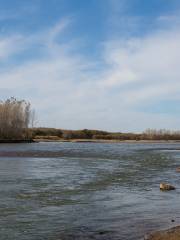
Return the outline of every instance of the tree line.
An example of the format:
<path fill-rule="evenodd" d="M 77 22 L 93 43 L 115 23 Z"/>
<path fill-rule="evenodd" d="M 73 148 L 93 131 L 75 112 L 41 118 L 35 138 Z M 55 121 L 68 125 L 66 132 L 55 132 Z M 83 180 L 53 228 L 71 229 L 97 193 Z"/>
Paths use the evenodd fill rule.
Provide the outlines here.
<path fill-rule="evenodd" d="M 173 131 L 162 129 L 158 130 L 154 129 L 148 129 L 145 131 L 141 133 L 129 133 L 115 132 L 111 132 L 96 130 L 90 130 L 86 129 L 80 130 L 67 130 L 51 128 L 34 128 L 33 130 L 32 128 L 33 136 L 36 138 L 41 138 L 52 139 L 56 140 L 61 139 L 69 140 L 74 139 L 81 139 L 102 140 L 118 140 L 116 141 L 133 140 L 137 141 L 144 140 L 180 140 L 180 131 Z"/>
<path fill-rule="evenodd" d="M 79 130 L 67 130 L 51 128 L 34 128 L 35 112 L 31 108 L 31 104 L 24 100 L 18 100 L 12 97 L 4 101 L 0 101 L 0 140 L 24 140 L 34 138 L 45 138 L 55 140 L 62 139 L 66 140 L 77 139 L 108 140 L 117 140 L 121 141 L 126 140 L 137 140 L 135 141 L 144 140 L 180 140 L 180 131 L 173 131 L 162 129 L 158 130 L 154 129 L 148 129 L 142 133 L 130 133 L 114 132 L 110 132 L 98 130 L 91 130 L 87 129 Z"/>

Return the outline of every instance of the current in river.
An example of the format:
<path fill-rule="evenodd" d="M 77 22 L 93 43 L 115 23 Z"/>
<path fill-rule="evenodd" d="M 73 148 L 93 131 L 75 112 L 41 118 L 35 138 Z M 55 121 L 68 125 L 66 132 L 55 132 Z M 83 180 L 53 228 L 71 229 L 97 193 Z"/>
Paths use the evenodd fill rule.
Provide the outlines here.
<path fill-rule="evenodd" d="M 0 144 L 0 240 L 87 240 L 91 239 L 124 240 L 140 240 L 146 234 L 159 229 L 180 225 L 180 173 L 176 173 L 176 168 L 180 166 L 180 143 L 169 144 L 115 143 L 67 143 L 43 143 L 21 144 Z M 166 192 L 160 192 L 159 187 L 160 182 L 168 182 L 176 187 L 176 191 Z"/>

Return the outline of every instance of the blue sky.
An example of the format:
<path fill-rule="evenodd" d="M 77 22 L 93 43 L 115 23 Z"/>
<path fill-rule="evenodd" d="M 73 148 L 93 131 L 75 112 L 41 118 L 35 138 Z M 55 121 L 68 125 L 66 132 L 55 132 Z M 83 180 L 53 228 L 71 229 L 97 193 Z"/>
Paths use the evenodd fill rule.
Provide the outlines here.
<path fill-rule="evenodd" d="M 56 127 L 70 129 L 101 129 L 113 131 L 142 131 L 148 128 L 166 128 L 174 130 L 180 129 L 180 72 L 179 68 L 180 50 L 180 0 L 174 0 L 64 0 L 12 0 L 0 1 L 0 95 L 2 100 L 12 96 L 30 101 L 37 114 L 37 126 Z"/>

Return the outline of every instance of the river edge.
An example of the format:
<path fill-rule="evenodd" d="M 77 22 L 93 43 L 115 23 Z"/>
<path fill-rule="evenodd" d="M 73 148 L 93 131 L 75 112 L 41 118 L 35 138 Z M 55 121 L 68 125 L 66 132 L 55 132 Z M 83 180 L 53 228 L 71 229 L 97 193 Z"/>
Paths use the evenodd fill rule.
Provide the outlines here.
<path fill-rule="evenodd" d="M 21 139 L 9 140 L 11 139 L 7 140 L 9 139 L 5 140 L 0 139 L 0 144 L 9 143 L 9 144 L 14 143 L 33 143 L 37 142 L 33 139 L 19 140 Z"/>
<path fill-rule="evenodd" d="M 63 139 L 59 139 L 53 138 L 55 139 L 41 138 L 33 138 L 35 139 L 21 140 L 17 140 L 19 139 L 13 140 L 4 140 L 0 139 L 0 144 L 9 143 L 32 143 L 49 142 L 57 142 L 61 143 L 65 142 L 74 143 L 129 143 L 136 144 L 140 143 L 145 144 L 162 144 L 166 143 L 175 144 L 180 143 L 180 140 L 108 140 L 100 139 L 96 140 L 92 139 L 67 139 L 69 140 Z"/>
<path fill-rule="evenodd" d="M 174 227 L 164 230 L 157 231 L 144 237 L 144 240 L 180 240 L 180 226 L 175 226 L 177 227 Z"/>
<path fill-rule="evenodd" d="M 103 140 L 83 139 L 68 139 L 70 140 L 62 139 L 53 139 L 39 138 L 41 139 L 36 138 L 32 140 L 34 141 L 32 142 L 62 142 L 79 143 L 133 143 L 138 144 L 136 143 L 141 143 L 146 144 L 144 143 L 151 144 L 157 144 L 172 143 L 180 143 L 180 140 L 107 140 L 101 139 Z"/>

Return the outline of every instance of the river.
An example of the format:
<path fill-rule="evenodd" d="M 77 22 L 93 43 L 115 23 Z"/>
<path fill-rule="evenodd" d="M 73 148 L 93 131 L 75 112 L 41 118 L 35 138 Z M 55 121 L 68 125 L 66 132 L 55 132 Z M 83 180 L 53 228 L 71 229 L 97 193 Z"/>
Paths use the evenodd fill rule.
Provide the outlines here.
<path fill-rule="evenodd" d="M 145 234 L 158 229 L 174 226 L 180 224 L 180 173 L 176 173 L 176 167 L 180 167 L 180 144 L 145 144 L 139 143 L 135 144 L 121 143 L 65 143 L 40 143 L 18 144 L 0 144 L 0 240 L 86 240 L 92 239 L 123 240 L 141 240 Z M 160 192 L 159 187 L 160 182 L 167 182 L 177 187 L 175 191 L 167 192 Z"/>

